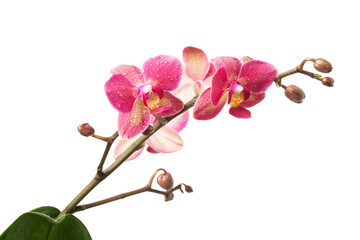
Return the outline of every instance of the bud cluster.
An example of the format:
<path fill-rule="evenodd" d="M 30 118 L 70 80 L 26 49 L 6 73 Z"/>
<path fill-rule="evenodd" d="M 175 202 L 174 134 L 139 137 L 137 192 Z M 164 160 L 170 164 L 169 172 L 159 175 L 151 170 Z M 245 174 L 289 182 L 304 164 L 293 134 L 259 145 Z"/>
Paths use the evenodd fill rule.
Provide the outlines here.
<path fill-rule="evenodd" d="M 334 79 L 330 77 L 322 77 L 321 75 L 310 72 L 303 70 L 303 67 L 306 61 L 313 61 L 313 67 L 318 71 L 322 73 L 330 73 L 332 70 L 332 66 L 330 62 L 322 58 L 316 58 L 318 59 L 311 58 L 307 58 L 302 61 L 302 63 L 295 69 L 288 72 L 290 73 L 284 76 L 277 76 L 274 81 L 277 85 L 282 87 L 286 91 L 284 92 L 286 97 L 293 102 L 298 103 L 302 103 L 305 98 L 305 94 L 303 90 L 300 88 L 294 85 L 284 86 L 286 85 L 281 84 L 281 78 L 290 75 L 294 73 L 301 73 L 310 77 L 318 80 L 321 81 L 324 86 L 333 87 L 334 83 Z"/>

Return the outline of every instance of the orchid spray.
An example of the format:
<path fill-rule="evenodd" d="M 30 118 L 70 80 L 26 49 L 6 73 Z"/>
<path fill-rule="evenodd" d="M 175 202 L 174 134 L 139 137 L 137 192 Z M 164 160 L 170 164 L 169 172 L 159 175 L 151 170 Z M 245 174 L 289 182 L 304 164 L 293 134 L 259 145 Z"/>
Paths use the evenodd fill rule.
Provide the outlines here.
<path fill-rule="evenodd" d="M 198 48 L 192 47 L 186 47 L 183 51 L 183 65 L 177 57 L 163 55 L 157 56 L 146 61 L 141 68 L 130 65 L 120 65 L 111 70 L 112 75 L 105 83 L 105 93 L 110 103 L 118 113 L 118 122 L 117 129 L 113 135 L 109 137 L 98 136 L 93 128 L 88 122 L 78 126 L 78 130 L 81 135 L 98 139 L 107 143 L 103 155 L 97 168 L 95 175 L 84 189 L 61 211 L 54 207 L 47 206 L 35 209 L 22 215 L 0 235 L 0 240 L 12 240 L 27 239 L 44 240 L 67 239 L 86 240 L 91 239 L 90 233 L 74 213 L 85 210 L 141 193 L 150 192 L 164 196 L 165 201 L 170 201 L 174 199 L 174 194 L 176 190 L 189 193 L 193 192 L 193 187 L 183 183 L 175 185 L 171 174 L 164 169 L 159 169 L 154 172 L 145 186 L 137 189 L 94 202 L 85 204 L 79 204 L 99 183 L 103 181 L 125 162 L 139 157 L 144 150 L 153 153 L 171 153 L 179 150 L 185 145 L 179 134 L 188 124 L 191 108 L 195 107 L 192 114 L 196 120 L 207 120 L 215 118 L 225 106 L 229 104 L 229 113 L 236 118 L 251 118 L 250 108 L 265 99 L 267 89 L 274 83 L 278 87 L 283 88 L 286 97 L 296 103 L 301 103 L 305 97 L 305 93 L 298 87 L 294 85 L 285 86 L 282 79 L 297 73 L 303 74 L 320 81 L 325 86 L 332 87 L 334 83 L 333 79 L 303 69 L 306 62 L 313 62 L 313 66 L 318 72 L 327 73 L 332 72 L 332 66 L 327 60 L 320 58 L 306 58 L 298 66 L 280 74 L 272 64 L 246 56 L 239 59 L 234 57 L 221 56 L 209 60 L 205 52 Z M 107 169 L 103 167 L 111 148 L 115 142 L 114 161 Z M 164 190 L 159 190 L 151 187 L 156 176 L 158 185 Z"/>

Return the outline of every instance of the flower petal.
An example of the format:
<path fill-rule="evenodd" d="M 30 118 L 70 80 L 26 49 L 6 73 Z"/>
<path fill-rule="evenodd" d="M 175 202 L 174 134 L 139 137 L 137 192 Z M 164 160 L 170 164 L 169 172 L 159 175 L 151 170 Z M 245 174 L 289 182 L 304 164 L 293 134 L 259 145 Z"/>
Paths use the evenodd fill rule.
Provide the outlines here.
<path fill-rule="evenodd" d="M 251 116 L 251 112 L 245 108 L 240 106 L 236 107 L 232 107 L 229 109 L 229 113 L 234 116 L 238 118 L 250 118 Z"/>
<path fill-rule="evenodd" d="M 247 100 L 239 104 L 239 106 L 246 108 L 252 107 L 253 106 L 257 104 L 262 101 L 265 97 L 265 93 L 255 93 L 251 92 L 249 98 L 248 96 Z"/>
<path fill-rule="evenodd" d="M 170 93 L 165 91 L 159 103 L 159 107 L 171 105 L 169 108 L 165 108 L 161 113 L 158 113 L 158 115 L 163 116 L 169 116 L 177 113 L 182 110 L 182 109 L 184 105 L 182 101 Z"/>
<path fill-rule="evenodd" d="M 217 106 L 214 106 L 211 101 L 211 88 L 208 88 L 208 89 L 204 91 L 196 102 L 194 107 L 193 114 L 194 118 L 198 120 L 208 120 L 213 118 L 218 115 L 218 114 L 222 109 L 225 105 L 228 94 L 227 90 L 222 96 Z"/>
<path fill-rule="evenodd" d="M 150 59 L 145 62 L 143 66 L 144 71 L 144 75 L 147 83 L 148 83 L 154 87 L 158 87 L 159 89 L 171 91 L 177 88 L 181 79 L 182 72 L 182 68 L 180 60 L 171 56 L 167 56 L 161 55 Z"/>
<path fill-rule="evenodd" d="M 251 91 L 257 93 L 261 92 L 265 92 L 272 83 L 274 78 L 278 74 L 276 68 L 271 64 L 264 62 L 256 60 L 245 62 L 242 66 L 241 71 L 239 77 L 239 83 L 243 86 L 247 87 Z"/>
<path fill-rule="evenodd" d="M 127 78 L 121 74 L 116 74 L 118 75 L 113 75 L 105 84 L 105 92 L 112 106 L 116 109 L 121 112 L 126 113 L 130 112 L 133 106 L 135 100 L 139 92 L 137 88 L 129 82 Z"/>
<path fill-rule="evenodd" d="M 194 87 L 194 83 L 192 82 L 193 83 L 188 83 L 180 84 L 178 88 L 170 93 L 172 93 L 172 94 L 184 102 L 188 102 L 189 101 L 193 98 L 195 97 Z"/>
<path fill-rule="evenodd" d="M 121 113 L 120 111 L 118 118 L 118 130 L 119 134 L 122 138 L 127 139 L 131 138 L 143 132 L 148 126 L 150 122 L 150 110 L 144 105 L 142 100 L 141 98 L 137 98 L 131 111 L 132 112 L 126 113 Z"/>
<path fill-rule="evenodd" d="M 166 126 L 170 127 L 171 128 L 177 132 L 179 132 L 183 130 L 186 126 L 189 120 L 189 111 L 187 111 L 178 116 L 174 119 L 169 122 Z"/>
<path fill-rule="evenodd" d="M 221 68 L 221 67 L 225 67 L 227 73 L 228 81 L 236 80 L 239 74 L 241 67 L 241 63 L 237 58 L 233 57 L 218 57 L 211 60 L 217 70 Z"/>
<path fill-rule="evenodd" d="M 185 72 L 191 79 L 195 81 L 204 79 L 209 69 L 210 65 L 207 57 L 205 53 L 200 49 L 193 47 L 185 47 L 183 51 L 183 59 L 185 67 Z"/>
<path fill-rule="evenodd" d="M 122 139 L 117 142 L 114 153 L 114 158 L 116 159 L 122 155 L 129 147 L 131 145 L 138 139 L 136 138 L 132 138 L 130 139 Z M 129 161 L 134 159 L 140 155 L 143 151 L 145 146 L 145 144 L 144 144 L 141 149 L 140 149 L 136 151 L 128 157 L 126 161 Z"/>
<path fill-rule="evenodd" d="M 216 72 L 216 69 L 213 63 L 210 63 L 210 66 L 207 74 L 204 79 L 214 76 Z"/>
<path fill-rule="evenodd" d="M 149 153 L 157 154 L 160 153 L 156 151 L 149 146 L 148 145 L 147 150 Z"/>
<path fill-rule="evenodd" d="M 184 145 L 183 141 L 178 133 L 174 130 L 169 127 L 165 126 L 164 126 L 155 133 L 149 138 L 147 142 L 150 147 L 157 152 L 166 153 L 170 153 L 175 152 L 181 149 Z"/>
<path fill-rule="evenodd" d="M 127 78 L 130 83 L 135 86 L 139 86 L 144 83 L 145 83 L 145 81 L 143 73 L 141 69 L 135 66 L 131 65 L 120 65 L 114 68 L 110 71 L 113 75 L 120 74 Z"/>
<path fill-rule="evenodd" d="M 223 67 L 221 67 L 217 72 L 212 79 L 211 96 L 211 100 L 213 105 L 217 106 L 222 96 L 225 91 L 229 86 L 229 83 L 227 78 L 226 69 Z"/>

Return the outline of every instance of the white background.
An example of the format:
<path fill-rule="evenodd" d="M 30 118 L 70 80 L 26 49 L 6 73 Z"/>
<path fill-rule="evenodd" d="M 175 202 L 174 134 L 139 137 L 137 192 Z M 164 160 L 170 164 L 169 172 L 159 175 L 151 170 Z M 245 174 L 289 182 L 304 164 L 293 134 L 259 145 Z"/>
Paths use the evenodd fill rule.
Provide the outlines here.
<path fill-rule="evenodd" d="M 174 201 L 165 203 L 160 195 L 146 193 L 76 214 L 88 228 L 94 240 L 137 239 L 308 239 L 360 239 L 360 179 L 358 94 L 359 90 L 359 60 L 358 11 L 354 1 L 186 1 L 5 1 L 0 2 L 0 142 L 0 233 L 22 213 L 40 206 L 51 205 L 62 210 L 93 177 L 105 145 L 98 140 L 80 136 L 75 128 L 81 123 L 90 122 L 99 135 L 109 136 L 115 132 L 117 112 L 109 105 L 102 86 L 110 76 L 109 70 L 120 64 L 133 64 L 141 67 L 146 59 L 161 54 L 173 55 L 181 59 L 182 49 L 188 45 L 202 48 L 210 58 L 226 55 L 240 57 L 245 55 L 274 64 L 280 72 L 293 68 L 307 57 L 323 57 L 333 63 L 334 71 L 328 75 L 336 80 L 334 88 L 327 88 L 317 81 L 303 76 L 285 78 L 284 84 L 296 84 L 306 92 L 304 104 L 298 105 L 284 98 L 282 89 L 272 86 L 263 102 L 252 109 L 252 118 L 245 120 L 233 118 L 224 110 L 215 120 L 200 122 L 193 119 L 182 133 L 185 144 L 184 149 L 174 154 L 162 155 L 143 154 L 137 159 L 122 165 L 114 174 L 96 188 L 82 203 L 87 203 L 144 186 L 155 169 L 162 167 L 172 173 L 176 183 L 184 182 L 191 185 L 195 192 L 191 194 L 176 192 Z M 308 63 L 305 68 L 312 71 L 312 66 Z"/>

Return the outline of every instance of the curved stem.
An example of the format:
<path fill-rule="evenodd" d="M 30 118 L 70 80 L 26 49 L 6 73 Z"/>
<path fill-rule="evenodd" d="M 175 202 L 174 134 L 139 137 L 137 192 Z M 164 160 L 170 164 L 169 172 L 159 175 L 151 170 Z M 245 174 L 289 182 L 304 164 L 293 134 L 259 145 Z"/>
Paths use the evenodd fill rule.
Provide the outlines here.
<path fill-rule="evenodd" d="M 138 148 L 142 144 L 153 134 L 173 119 L 180 115 L 192 107 L 193 107 L 198 97 L 198 95 L 191 100 L 185 104 L 182 110 L 176 114 L 163 118 L 167 121 L 160 122 L 159 120 L 153 127 L 153 132 L 148 135 L 142 135 L 122 154 L 107 168 L 103 172 L 100 177 L 97 173 L 97 176 L 93 179 L 92 179 L 88 185 L 73 199 L 59 215 L 57 219 L 67 214 L 72 213 L 75 208 L 94 188 L 101 182 L 105 179 L 118 168 L 121 164 L 125 162 L 127 158 L 131 156 Z"/>

